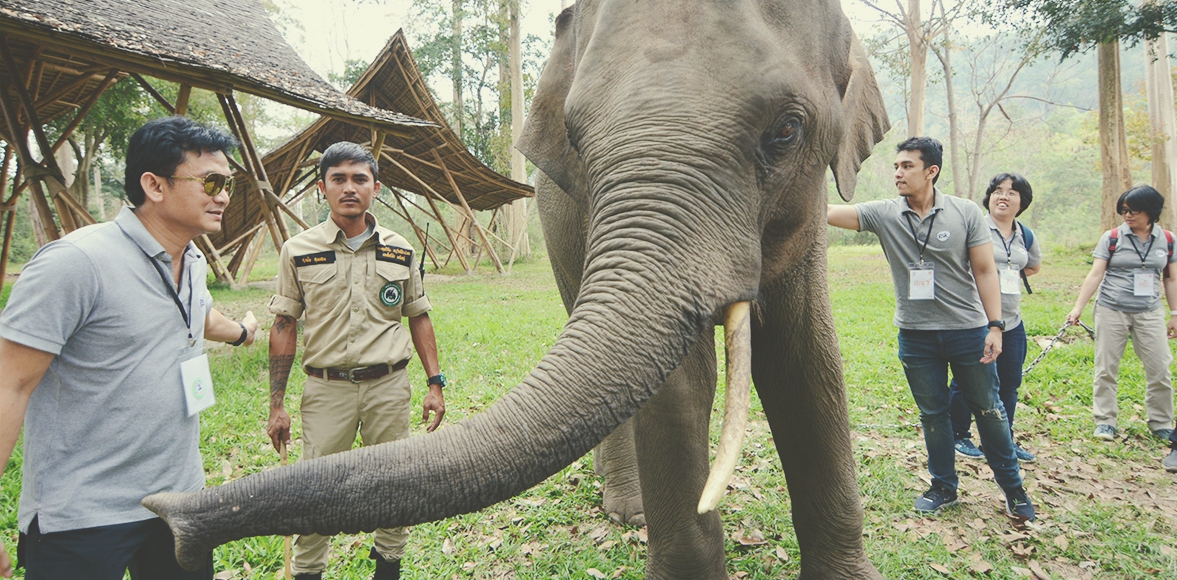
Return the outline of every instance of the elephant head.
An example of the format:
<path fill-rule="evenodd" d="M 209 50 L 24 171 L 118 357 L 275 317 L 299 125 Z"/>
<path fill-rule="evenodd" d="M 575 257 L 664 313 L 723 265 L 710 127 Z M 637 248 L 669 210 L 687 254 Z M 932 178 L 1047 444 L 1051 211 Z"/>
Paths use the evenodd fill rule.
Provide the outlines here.
<path fill-rule="evenodd" d="M 542 76 L 520 148 L 584 213 L 583 268 L 568 322 L 555 344 L 525 380 L 484 413 L 433 434 L 299 463 L 191 494 L 156 494 L 143 501 L 174 528 L 180 563 L 196 565 L 216 545 L 247 536 L 349 532 L 420 523 L 481 509 L 526 490 L 582 456 L 641 407 L 683 361 L 704 330 L 713 327 L 734 304 L 752 302 L 752 371 L 778 442 L 795 435 L 788 425 L 819 419 L 813 430 L 835 458 L 816 463 L 781 449 L 791 492 L 821 496 L 833 507 L 793 506 L 805 566 L 813 570 L 872 571 L 861 550 L 861 519 L 851 460 L 840 365 L 825 285 L 826 168 L 831 166 L 842 197 L 851 198 L 857 169 L 889 125 L 867 58 L 835 0 L 651 1 L 583 0 L 558 16 L 555 46 Z M 798 466 L 813 474 L 794 477 Z"/>

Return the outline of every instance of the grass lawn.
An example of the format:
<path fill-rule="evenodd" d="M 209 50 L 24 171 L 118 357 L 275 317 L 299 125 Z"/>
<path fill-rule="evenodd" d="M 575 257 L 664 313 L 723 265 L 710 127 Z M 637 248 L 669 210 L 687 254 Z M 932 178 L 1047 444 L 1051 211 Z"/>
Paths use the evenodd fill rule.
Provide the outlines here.
<path fill-rule="evenodd" d="M 1135 355 L 1126 355 L 1121 372 L 1121 440 L 1111 444 L 1091 440 L 1091 340 L 1072 330 L 1024 382 L 1015 427 L 1022 446 L 1038 455 L 1038 462 L 1022 466 L 1027 488 L 1039 511 L 1039 521 L 1017 529 L 1003 514 L 1001 494 L 983 461 L 960 460 L 962 504 L 937 518 L 920 518 L 911 509 L 913 498 L 928 486 L 919 417 L 898 363 L 890 275 L 878 246 L 833 248 L 830 256 L 831 290 L 847 380 L 852 434 L 865 516 L 865 544 L 872 561 L 887 578 L 990 578 L 1177 578 L 1177 489 L 1159 462 L 1168 449 L 1150 436 L 1143 419 L 1143 372 Z M 479 512 L 413 528 L 404 567 L 406 578 L 643 578 L 646 531 L 615 526 L 600 512 L 599 481 L 592 473 L 591 458 L 586 456 L 521 496 Z M 546 260 L 517 264 L 511 277 L 500 277 L 485 265 L 472 277 L 448 272 L 426 276 L 442 364 L 449 379 L 446 425 L 488 408 L 531 369 L 559 334 L 565 316 Z M 736 578 L 796 577 L 800 558 L 779 462 L 756 397 L 742 461 L 721 510 L 727 541 L 728 571 Z M 209 486 L 276 466 L 279 461 L 263 433 L 267 410 L 266 343 L 246 348 L 210 347 L 218 405 L 202 413 L 202 449 Z M 1043 273 L 1030 279 L 1036 293 L 1022 300 L 1031 360 L 1061 325 L 1087 268 L 1084 252 L 1049 254 Z M 282 538 L 255 538 L 220 547 L 215 554 L 219 578 L 281 578 Z M 372 573 L 368 535 L 337 535 L 327 578 L 367 579 Z M 20 458 L 19 447 L 0 482 L 0 536 L 14 553 Z M 251 308 L 267 328 L 273 319 L 264 308 L 270 292 L 255 287 L 245 292 L 214 289 L 219 308 L 235 318 Z M 305 376 L 294 370 L 287 405 L 294 411 Z M 419 363 L 408 367 L 413 385 L 425 384 Z M 263 261 L 255 271 L 255 280 L 274 270 Z M 713 415 L 712 432 L 717 437 L 719 410 Z M 414 417 L 414 435 L 425 433 Z M 415 408 L 423 391 L 416 388 Z M 301 431 L 296 412 L 294 433 Z"/>

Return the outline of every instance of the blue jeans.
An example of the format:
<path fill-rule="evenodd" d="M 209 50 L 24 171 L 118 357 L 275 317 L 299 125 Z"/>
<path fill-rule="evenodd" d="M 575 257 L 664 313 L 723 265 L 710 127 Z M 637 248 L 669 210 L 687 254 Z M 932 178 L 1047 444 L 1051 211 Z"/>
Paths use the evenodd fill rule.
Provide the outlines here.
<path fill-rule="evenodd" d="M 1003 349 L 996 361 L 996 367 L 999 383 L 998 395 L 1004 407 L 1012 436 L 1019 390 L 1022 383 L 1022 369 L 1027 353 L 1027 339 L 1023 323 L 1019 323 L 1017 327 L 1003 332 Z M 973 414 L 966 404 L 958 382 L 954 375 L 950 387 L 950 410 L 954 435 L 956 440 L 971 438 L 970 430 Z"/>
<path fill-rule="evenodd" d="M 977 427 L 986 458 L 999 486 L 1006 490 L 1021 486 L 1022 482 L 1003 406 L 998 396 L 996 365 L 980 363 L 988 330 L 983 328 L 962 330 L 915 330 L 901 329 L 898 336 L 899 354 L 912 393 L 920 412 L 928 458 L 928 467 L 934 483 L 955 491 L 959 482 L 955 469 L 954 441 L 949 408 L 948 366 L 959 381 L 966 404 L 977 417 Z"/>

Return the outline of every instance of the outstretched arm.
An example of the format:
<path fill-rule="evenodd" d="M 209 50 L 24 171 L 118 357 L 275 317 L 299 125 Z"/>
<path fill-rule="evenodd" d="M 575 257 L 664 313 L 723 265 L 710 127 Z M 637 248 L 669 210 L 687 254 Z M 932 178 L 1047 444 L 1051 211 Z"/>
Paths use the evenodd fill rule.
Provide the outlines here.
<path fill-rule="evenodd" d="M 204 338 L 220 342 L 231 343 L 235 342 L 240 338 L 242 326 L 244 326 L 247 334 L 243 345 L 248 346 L 254 342 L 258 326 L 258 322 L 252 311 L 248 311 L 240 323 L 234 321 L 213 308 L 206 317 Z"/>
<path fill-rule="evenodd" d="M 861 226 L 857 210 L 855 205 L 829 205 L 827 211 L 827 221 L 829 225 L 844 229 L 859 231 Z"/>
<path fill-rule="evenodd" d="M 267 426 L 267 432 L 275 449 L 279 451 L 283 443 L 289 446 L 291 439 L 290 430 L 291 420 L 284 406 L 284 398 L 289 376 L 297 348 L 297 330 L 295 318 L 284 315 L 276 315 L 274 323 L 270 330 L 269 357 L 270 395 L 270 414 Z"/>
<path fill-rule="evenodd" d="M 39 383 L 55 355 L 51 353 L 35 349 L 0 337 L 0 475 L 2 475 L 20 434 L 29 398 Z M 0 576 L 8 578 L 13 575 L 12 564 L 1 540 L 0 542 Z"/>
<path fill-rule="evenodd" d="M 440 373 L 435 335 L 429 315 L 425 314 L 409 318 L 409 328 L 415 348 L 421 361 L 427 376 L 434 376 Z M 426 432 L 432 432 L 439 426 L 445 414 L 444 396 L 440 385 L 428 385 L 429 390 L 424 399 L 422 421 L 428 421 L 430 412 L 434 412 L 435 416 Z"/>

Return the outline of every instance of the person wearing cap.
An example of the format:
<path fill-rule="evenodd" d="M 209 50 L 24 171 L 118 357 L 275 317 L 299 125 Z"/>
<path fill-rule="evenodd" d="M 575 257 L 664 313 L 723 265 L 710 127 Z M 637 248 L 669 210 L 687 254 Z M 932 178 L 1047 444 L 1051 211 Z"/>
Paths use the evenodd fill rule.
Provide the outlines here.
<path fill-rule="evenodd" d="M 24 436 L 17 558 L 29 579 L 80 580 L 121 580 L 127 571 L 138 580 L 212 580 L 212 555 L 199 571 L 183 570 L 176 561 L 170 526 L 140 504 L 143 497 L 158 492 L 195 492 L 204 486 L 203 464 L 199 451 L 199 412 L 216 401 L 202 338 L 239 345 L 253 342 L 258 323 L 250 312 L 238 323 L 218 312 L 206 287 L 207 260 L 191 241 L 201 235 L 219 231 L 232 184 L 228 154 L 236 145 L 232 137 L 179 116 L 149 121 L 129 138 L 124 189 L 133 208 L 123 208 L 113 221 L 83 227 L 41 248 L 23 269 L 0 319 L 0 470 L 7 464 L 23 425 Z M 0 577 L 14 574 L 8 554 L 0 544 Z"/>
<path fill-rule="evenodd" d="M 1023 281 L 1041 270 L 1041 249 L 1031 230 L 1016 220 L 1032 203 L 1033 193 L 1030 184 L 1023 176 L 1012 173 L 1001 173 L 992 178 L 981 203 L 989 213 L 986 219 L 993 243 L 994 257 L 999 272 L 1002 310 L 1005 329 L 1002 334 L 1002 351 L 995 362 L 999 381 L 999 396 L 1003 404 L 1012 437 L 1015 412 L 1022 379 L 1022 368 L 1027 354 L 1027 339 L 1020 313 L 1020 301 Z M 954 377 L 950 388 L 951 414 L 956 453 L 966 457 L 981 458 L 984 453 L 972 443 L 970 430 L 973 414 L 966 404 L 959 382 Z M 1021 447 L 1015 440 L 1012 445 L 1019 462 L 1034 462 L 1036 457 Z"/>
<path fill-rule="evenodd" d="M 428 378 L 428 391 L 423 400 L 423 422 L 434 416 L 426 431 L 433 432 L 443 420 L 445 377 L 440 371 L 433 327 L 428 314 L 432 307 L 425 294 L 415 252 L 405 238 L 379 225 L 368 210 L 380 189 L 377 161 L 366 148 L 345 141 L 329 146 L 320 158 L 318 187 L 330 206 L 329 218 L 285 242 L 281 250 L 276 292 L 268 306 L 276 318 L 270 332 L 270 418 L 266 430 L 276 450 L 290 442 L 290 417 L 284 407 L 285 390 L 297 347 L 296 320 L 303 316 L 305 346 L 302 362 L 307 375 L 299 411 L 302 418 L 302 460 L 351 450 L 358 430 L 364 446 L 408 438 L 411 394 L 406 368 L 415 347 Z M 408 528 L 377 529 L 370 557 L 376 561 L 374 580 L 398 580 Z M 330 537 L 311 534 L 294 537 L 292 571 L 298 580 L 320 580 L 327 565 Z M 401 323 L 407 317 L 408 330 Z"/>

